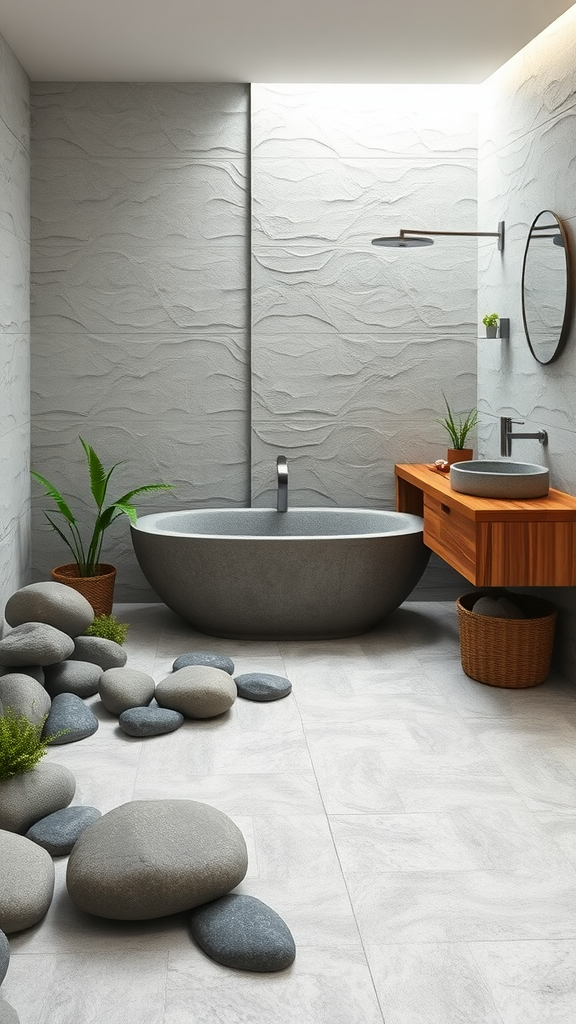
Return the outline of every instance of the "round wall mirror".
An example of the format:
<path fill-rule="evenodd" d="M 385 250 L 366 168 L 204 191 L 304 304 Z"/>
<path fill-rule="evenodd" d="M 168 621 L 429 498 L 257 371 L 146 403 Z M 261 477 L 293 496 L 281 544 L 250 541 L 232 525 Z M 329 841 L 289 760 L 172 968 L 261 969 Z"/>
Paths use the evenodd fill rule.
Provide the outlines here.
<path fill-rule="evenodd" d="M 562 223 L 554 212 L 546 210 L 538 214 L 531 225 L 524 254 L 522 277 L 522 310 L 525 333 L 532 354 L 539 363 L 548 364 L 558 358 L 567 338 L 571 308 L 570 261 L 567 236 Z"/>

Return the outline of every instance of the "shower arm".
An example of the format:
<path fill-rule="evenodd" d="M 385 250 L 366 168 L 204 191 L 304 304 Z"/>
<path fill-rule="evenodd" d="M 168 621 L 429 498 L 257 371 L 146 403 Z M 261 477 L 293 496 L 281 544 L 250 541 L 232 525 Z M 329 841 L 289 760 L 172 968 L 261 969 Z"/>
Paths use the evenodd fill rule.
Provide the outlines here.
<path fill-rule="evenodd" d="M 498 247 L 501 251 L 504 246 L 504 222 L 499 222 L 498 228 L 498 232 L 456 231 L 431 231 L 411 229 L 401 229 L 398 237 L 403 238 L 408 235 L 425 236 L 451 236 L 484 237 L 494 237 L 498 238 Z"/>

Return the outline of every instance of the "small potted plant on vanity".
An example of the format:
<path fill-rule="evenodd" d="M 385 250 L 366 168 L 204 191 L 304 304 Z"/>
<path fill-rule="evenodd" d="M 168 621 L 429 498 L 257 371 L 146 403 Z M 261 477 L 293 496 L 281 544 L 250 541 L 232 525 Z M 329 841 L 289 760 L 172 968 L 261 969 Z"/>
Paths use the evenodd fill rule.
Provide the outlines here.
<path fill-rule="evenodd" d="M 496 338 L 499 319 L 499 315 L 496 313 L 485 314 L 482 321 L 486 329 L 486 338 Z"/>
<path fill-rule="evenodd" d="M 50 514 L 44 510 L 45 518 L 74 556 L 74 562 L 52 569 L 52 579 L 65 584 L 82 593 L 92 605 L 96 615 L 110 615 L 112 608 L 116 567 L 100 561 L 104 533 L 119 516 L 126 515 L 132 523 L 136 523 L 137 515 L 132 500 L 139 494 L 171 489 L 173 485 L 160 483 L 143 485 L 129 491 L 111 503 L 106 504 L 108 487 L 112 475 L 120 463 L 116 463 L 110 470 L 105 470 L 100 459 L 92 447 L 79 437 L 86 457 L 90 488 L 96 507 L 93 519 L 83 538 L 78 521 L 60 491 L 44 477 L 32 470 L 31 476 L 44 487 L 46 496 L 52 499 L 57 507 Z M 55 514 L 61 515 L 61 529 L 51 516 Z"/>
<path fill-rule="evenodd" d="M 453 413 L 445 395 L 443 396 L 447 411 L 446 417 L 438 421 L 447 432 L 452 443 L 452 447 L 448 448 L 446 461 L 451 465 L 456 462 L 472 460 L 473 456 L 473 449 L 465 446 L 468 436 L 476 426 L 478 421 L 478 414 L 475 408 L 469 411 L 466 415 Z"/>

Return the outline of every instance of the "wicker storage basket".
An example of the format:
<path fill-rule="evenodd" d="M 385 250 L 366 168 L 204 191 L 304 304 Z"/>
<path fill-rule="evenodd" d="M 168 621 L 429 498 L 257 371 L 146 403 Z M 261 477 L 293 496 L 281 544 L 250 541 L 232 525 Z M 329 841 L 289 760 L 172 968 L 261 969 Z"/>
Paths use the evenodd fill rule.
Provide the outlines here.
<path fill-rule="evenodd" d="M 56 581 L 74 589 L 83 595 L 93 607 L 95 615 L 110 614 L 112 610 L 116 568 L 111 565 L 103 563 L 97 566 L 99 575 L 91 577 L 82 577 L 77 575 L 78 566 L 74 563 L 60 566 L 52 570 L 52 578 Z"/>
<path fill-rule="evenodd" d="M 472 609 L 473 604 L 484 594 L 480 590 L 460 597 L 456 602 L 459 622 L 461 657 L 463 671 L 470 677 L 485 684 L 508 688 L 521 688 L 536 685 L 544 681 L 550 669 L 557 609 L 550 602 L 527 595 L 507 594 L 526 614 L 526 619 L 508 619 L 475 614 Z M 495 597 L 504 596 L 504 592 L 499 593 L 492 590 L 486 596 Z"/>

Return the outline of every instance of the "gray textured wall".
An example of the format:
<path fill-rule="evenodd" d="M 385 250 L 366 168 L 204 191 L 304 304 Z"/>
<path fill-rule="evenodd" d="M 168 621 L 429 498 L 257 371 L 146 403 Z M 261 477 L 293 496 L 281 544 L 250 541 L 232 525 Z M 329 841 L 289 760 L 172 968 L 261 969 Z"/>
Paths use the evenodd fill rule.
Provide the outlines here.
<path fill-rule="evenodd" d="M 240 84 L 32 84 L 32 336 L 33 466 L 71 495 L 89 496 L 79 434 L 93 444 L 107 465 L 123 459 L 111 497 L 143 483 L 161 481 L 175 483 L 175 493 L 141 501 L 140 512 L 173 507 L 249 504 L 248 233 L 248 88 Z M 152 597 L 134 559 L 125 518 L 113 525 L 102 556 L 119 567 L 118 599 L 130 601 Z M 69 561 L 64 546 L 42 523 L 36 511 L 33 555 L 35 575 L 42 579 L 54 564 Z"/>
<path fill-rule="evenodd" d="M 107 461 L 128 460 L 117 476 L 124 489 L 152 479 L 176 483 L 176 495 L 156 498 L 141 509 L 272 502 L 276 453 L 289 454 L 292 503 L 391 507 L 394 502 L 394 462 L 430 460 L 444 454 L 446 440 L 438 423 L 444 390 L 456 408 L 471 408 L 476 398 L 476 241 L 451 239 L 428 250 L 382 251 L 369 244 L 373 235 L 409 226 L 467 228 L 476 221 L 476 95 L 474 89 L 371 87 L 253 87 L 250 124 L 247 87 L 235 85 L 85 84 L 33 85 L 32 213 L 33 465 L 71 495 L 87 493 L 78 434 L 91 441 Z M 126 522 L 116 524 L 103 556 L 119 566 L 118 599 L 135 600 L 150 596 L 133 558 Z M 58 539 L 44 529 L 35 512 L 34 569 L 39 578 L 66 556 Z M 437 566 L 428 583 L 462 587 Z M 251 222 L 249 215 L 249 126 L 251 130 Z M 250 309 L 252 353 L 248 345 Z"/>
<path fill-rule="evenodd" d="M 480 450 L 484 457 L 499 457 L 499 416 L 509 415 L 526 423 L 522 430 L 548 429 L 550 439 L 547 450 L 532 440 L 513 442 L 514 459 L 549 464 L 552 486 L 576 494 L 576 322 L 560 359 L 545 367 L 531 356 L 524 334 L 521 309 L 521 279 L 523 254 L 530 225 L 540 210 L 551 209 L 561 217 L 568 231 L 573 256 L 576 260 L 576 63 L 576 7 L 572 9 L 491 77 L 480 89 L 479 154 L 479 220 L 489 224 L 505 216 L 507 236 L 504 258 L 483 245 L 479 268 L 479 315 L 494 310 L 511 319 L 511 341 L 487 341 L 479 345 L 478 392 L 481 413 Z M 557 662 L 568 675 L 576 671 L 576 601 L 573 588 L 556 588 L 542 593 L 564 610 L 559 625 Z"/>
<path fill-rule="evenodd" d="M 30 404 L 29 395 L 30 316 L 29 305 L 30 230 L 29 225 L 29 86 L 27 77 L 8 45 L 0 35 L 0 610 L 12 592 L 28 581 L 30 500 L 29 467 Z"/>

